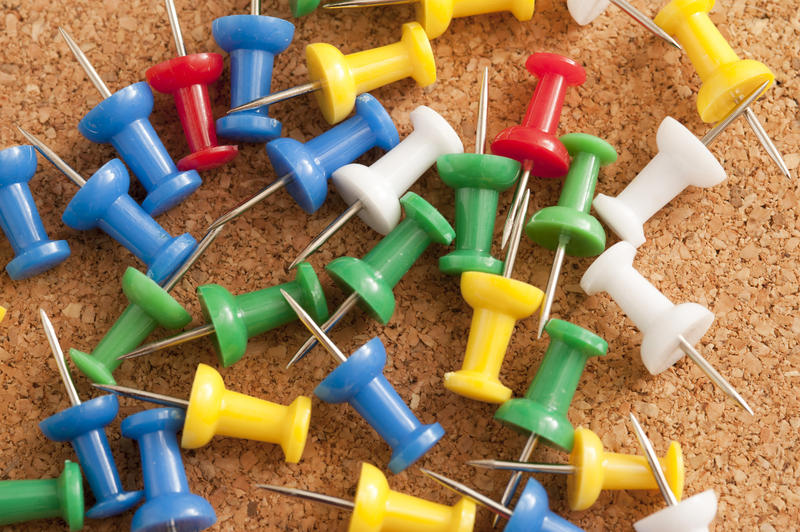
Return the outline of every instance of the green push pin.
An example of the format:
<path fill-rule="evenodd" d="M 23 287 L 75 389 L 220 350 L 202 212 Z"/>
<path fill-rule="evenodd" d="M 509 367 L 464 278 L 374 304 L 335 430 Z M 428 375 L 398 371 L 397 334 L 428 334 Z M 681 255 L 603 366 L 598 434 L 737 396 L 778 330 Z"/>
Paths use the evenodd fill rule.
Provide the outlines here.
<path fill-rule="evenodd" d="M 545 292 L 545 299 L 541 311 L 537 337 L 541 338 L 542 332 L 548 320 L 558 279 L 564 259 L 565 254 L 582 257 L 598 255 L 604 251 L 606 240 L 605 231 L 597 219 L 589 214 L 600 168 L 615 161 L 618 155 L 612 146 L 600 138 L 588 134 L 575 133 L 565 135 L 559 138 L 573 158 L 557 205 L 542 209 L 534 214 L 526 226 L 526 233 L 531 240 L 548 249 L 555 251 L 555 257 Z"/>
<path fill-rule="evenodd" d="M 588 359 L 594 356 L 602 356 L 607 353 L 608 345 L 604 339 L 581 327 L 563 320 L 553 319 L 547 323 L 545 330 L 551 339 L 536 375 L 523 398 L 511 399 L 502 404 L 495 413 L 495 419 L 518 430 L 531 433 L 519 460 L 524 462 L 528 461 L 540 438 L 550 444 L 568 452 L 572 451 L 574 440 L 574 429 L 567 417 L 567 412 Z M 500 503 L 506 506 L 513 497 L 522 476 L 521 472 L 515 472 L 508 484 Z"/>
<path fill-rule="evenodd" d="M 382 324 L 388 323 L 395 307 L 394 287 L 432 242 L 449 245 L 455 237 L 454 229 L 441 214 L 428 202 L 413 192 L 408 192 L 399 200 L 407 216 L 362 259 L 350 257 L 340 257 L 328 264 L 325 268 L 338 284 L 353 292 L 320 328 L 326 333 L 359 302 L 367 313 Z M 317 343 L 313 336 L 305 342 L 288 363 L 287 369 L 303 358 Z"/>
<path fill-rule="evenodd" d="M 206 324 L 166 339 L 145 345 L 120 357 L 124 359 L 137 357 L 213 334 L 214 345 L 221 364 L 227 367 L 239 361 L 245 353 L 249 338 L 279 327 L 297 319 L 297 315 L 281 295 L 281 290 L 286 291 L 312 315 L 315 321 L 324 321 L 328 316 L 328 309 L 324 293 L 318 278 L 310 264 L 304 262 L 297 266 L 295 280 L 283 284 L 236 296 L 221 286 L 214 284 L 200 286 L 197 290 Z"/>
<path fill-rule="evenodd" d="M 36 520 L 60 517 L 65 520 L 72 532 L 83 528 L 84 514 L 84 496 L 81 472 L 78 464 L 66 460 L 62 474 L 57 479 L 17 480 L 0 481 L 0 526 Z"/>
<path fill-rule="evenodd" d="M 499 275 L 503 268 L 503 262 L 493 257 L 490 252 L 494 229 L 499 193 L 508 188 L 516 181 L 521 166 L 519 162 L 505 157 L 484 154 L 488 99 L 488 66 L 484 71 L 480 95 L 475 154 L 450 154 L 438 157 L 436 165 L 442 181 L 455 190 L 455 219 L 456 233 L 455 244 L 456 250 L 439 259 L 439 268 L 443 273 L 455 275 L 468 271 L 475 271 Z"/>
<path fill-rule="evenodd" d="M 290 8 L 293 16 L 298 18 L 309 14 L 315 10 L 319 6 L 320 0 L 289 0 Z"/>

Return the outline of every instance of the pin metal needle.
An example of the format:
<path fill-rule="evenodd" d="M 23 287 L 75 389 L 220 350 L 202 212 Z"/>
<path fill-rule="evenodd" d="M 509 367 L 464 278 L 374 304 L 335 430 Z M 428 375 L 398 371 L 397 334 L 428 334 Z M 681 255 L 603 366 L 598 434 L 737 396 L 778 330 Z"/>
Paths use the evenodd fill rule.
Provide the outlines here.
<path fill-rule="evenodd" d="M 561 235 L 555 252 L 554 259 L 545 292 L 545 298 L 540 311 L 540 316 L 537 334 L 537 339 L 541 338 L 545 327 L 549 318 L 556 288 L 565 257 L 566 247 L 569 241 L 569 237 L 565 235 Z"/>
<path fill-rule="evenodd" d="M 420 0 L 336 0 L 338 1 L 329 2 L 321 6 L 325 9 L 356 8 L 365 7 L 380 6 L 399 5 L 416 3 Z"/>
<path fill-rule="evenodd" d="M 467 464 L 472 466 L 497 470 L 506 470 L 536 473 L 563 474 L 574 474 L 576 470 L 575 466 L 568 464 L 544 464 L 486 459 L 484 460 L 478 460 L 468 461 Z"/>
<path fill-rule="evenodd" d="M 532 163 L 529 161 L 524 161 L 522 165 L 521 172 L 522 172 L 517 184 L 512 202 L 504 224 L 501 242 L 501 249 L 505 248 L 512 231 L 522 199 L 523 191 L 526 190 L 532 169 Z"/>
<path fill-rule="evenodd" d="M 165 0 L 166 10 L 177 51 L 179 56 L 186 56 L 186 51 L 182 35 L 180 24 L 175 6 L 173 0 Z"/>
<path fill-rule="evenodd" d="M 761 93 L 769 86 L 770 81 L 765 81 L 762 85 L 751 93 L 746 99 L 741 102 L 724 118 L 715 125 L 700 141 L 706 146 L 709 146 L 718 136 L 724 130 L 737 118 L 747 111 L 752 102 L 756 100 Z"/>
<path fill-rule="evenodd" d="M 126 360 L 141 357 L 163 349 L 175 346 L 200 338 L 214 334 L 215 330 L 213 323 L 208 323 L 165 339 L 149 343 L 138 348 L 130 352 L 117 357 L 118 360 Z"/>
<path fill-rule="evenodd" d="M 357 292 L 353 292 L 348 297 L 329 318 L 325 323 L 320 326 L 321 330 L 326 333 L 331 329 L 351 310 L 356 306 L 360 298 Z M 294 355 L 286 366 L 286 370 L 296 363 L 307 355 L 318 343 L 316 337 L 312 335 L 300 348 Z"/>
<path fill-rule="evenodd" d="M 681 45 L 661 28 L 652 20 L 647 16 L 625 0 L 610 0 L 610 2 L 617 6 L 634 19 L 639 24 L 677 49 L 682 50 Z"/>
<path fill-rule="evenodd" d="M 530 197 L 530 191 L 526 189 L 523 194 L 524 198 L 517 218 L 512 228 L 512 233 L 511 244 L 506 253 L 502 275 L 504 278 L 511 278 L 512 273 L 518 251 L 520 241 L 525 217 L 528 209 Z"/>
<path fill-rule="evenodd" d="M 131 398 L 165 406 L 187 409 L 189 405 L 189 401 L 176 398 L 169 396 L 117 385 L 108 385 L 93 383 L 92 386 L 101 390 Z"/>
<path fill-rule="evenodd" d="M 307 500 L 318 502 L 339 508 L 351 511 L 355 510 L 355 504 L 351 501 L 327 495 L 301 489 L 265 484 L 255 484 L 256 487 L 291 496 Z"/>
<path fill-rule="evenodd" d="M 340 215 L 333 221 L 316 237 L 308 244 L 292 262 L 289 266 L 289 269 L 295 268 L 297 264 L 304 261 L 317 250 L 334 234 L 351 219 L 363 208 L 363 204 L 361 200 L 357 200 L 352 204 Z"/>
<path fill-rule="evenodd" d="M 288 184 L 293 176 L 285 175 L 272 183 L 250 198 L 244 201 L 226 213 L 221 216 L 211 224 L 210 229 L 222 226 L 237 218 L 257 204 Z"/>
<path fill-rule="evenodd" d="M 302 95 L 321 90 L 323 84 L 319 81 L 313 81 L 291 88 L 287 89 L 264 96 L 231 109 L 226 112 L 227 116 L 233 113 L 259 108 L 257 107 L 267 106 Z"/>
<path fill-rule="evenodd" d="M 476 128 L 475 154 L 485 154 L 485 148 L 488 117 L 488 86 L 489 68 L 485 66 L 483 73 L 480 90 L 478 112 Z"/>
<path fill-rule="evenodd" d="M 504 505 L 500 504 L 471 488 L 463 484 L 442 475 L 420 467 L 421 472 L 448 489 L 472 500 L 472 501 L 485 507 L 498 516 L 508 519 L 512 516 L 512 511 Z"/>
<path fill-rule="evenodd" d="M 78 45 L 77 45 L 68 32 L 59 26 L 58 28 L 60 33 L 75 57 L 84 70 L 87 76 L 101 94 L 104 99 L 109 98 L 112 94 L 105 83 L 96 71 L 93 66 Z"/>
<path fill-rule="evenodd" d="M 40 308 L 39 312 L 44 331 L 52 352 L 56 360 L 57 366 L 68 395 L 70 402 L 73 406 L 81 405 L 81 401 L 76 390 L 65 361 L 64 355 L 53 327 L 45 311 Z"/>
<path fill-rule="evenodd" d="M 259 16 L 261 13 L 261 0 L 251 0 L 251 15 L 255 16 Z"/>
<path fill-rule="evenodd" d="M 506 486 L 500 502 L 504 506 L 509 506 L 511 500 L 516 492 L 523 475 L 523 471 L 515 471 L 512 475 Z M 533 452 L 537 446 L 539 439 L 538 434 L 531 433 L 520 455 L 519 462 L 528 462 Z M 499 520 L 499 516 L 495 515 L 492 523 L 492 527 L 496 527 Z"/>
<path fill-rule="evenodd" d="M 669 506 L 674 506 L 678 504 L 677 498 L 675 496 L 668 483 L 658 458 L 650 441 L 635 416 L 631 411 L 630 416 L 638 441 L 643 449 L 650 468 L 654 476 L 659 489 L 662 495 Z"/>
<path fill-rule="evenodd" d="M 35 146 L 40 153 L 52 164 L 72 181 L 77 187 L 82 187 L 86 184 L 86 180 L 72 168 L 49 147 L 36 137 L 21 127 L 17 126 L 17 128 L 24 137 Z"/>
<path fill-rule="evenodd" d="M 300 320 L 313 335 L 333 357 L 337 364 L 346 362 L 347 358 L 344 354 L 332 341 L 319 326 L 315 323 L 313 319 L 298 302 L 295 301 L 285 290 L 281 289 L 280 292 L 284 298 L 297 315 Z"/>

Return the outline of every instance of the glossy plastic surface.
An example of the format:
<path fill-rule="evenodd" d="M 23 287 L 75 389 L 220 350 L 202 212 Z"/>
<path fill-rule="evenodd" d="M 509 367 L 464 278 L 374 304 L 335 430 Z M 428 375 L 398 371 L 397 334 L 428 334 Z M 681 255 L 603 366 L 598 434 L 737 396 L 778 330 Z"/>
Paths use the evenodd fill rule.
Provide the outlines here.
<path fill-rule="evenodd" d="M 148 266 L 148 276 L 158 283 L 162 282 L 172 274 L 196 248 L 197 244 L 193 237 L 187 233 L 173 238 L 128 195 L 129 181 L 129 174 L 119 159 L 112 159 L 98 170 L 75 195 L 68 205 L 62 217 L 65 224 L 76 230 L 101 229 L 129 250 Z"/>
<path fill-rule="evenodd" d="M 315 395 L 325 402 L 332 403 L 348 402 L 376 431 L 389 445 L 393 451 L 388 467 L 393 473 L 398 473 L 406 469 L 428 451 L 444 434 L 444 430 L 439 423 L 422 425 L 382 373 L 386 360 L 385 348 L 379 338 L 375 337 L 361 347 L 324 379 L 314 390 Z"/>
<path fill-rule="evenodd" d="M 184 411 L 176 408 L 160 408 L 144 411 L 130 416 L 121 423 L 121 432 L 123 436 L 137 441 L 140 452 L 146 502 L 135 512 L 131 525 L 131 532 L 151 532 L 167 530 L 175 530 L 181 532 L 198 531 L 212 526 L 216 521 L 216 514 L 207 500 L 190 492 L 176 436 L 184 421 Z"/>
<path fill-rule="evenodd" d="M 66 460 L 62 474 L 57 479 L 27 480 L 0 480 L 0 525 L 7 525 L 41 519 L 59 517 L 64 520 L 71 531 L 77 531 L 83 527 L 84 517 L 84 502 L 83 483 L 80 468 L 76 463 Z"/>
<path fill-rule="evenodd" d="M 177 301 L 155 282 L 134 268 L 128 267 L 122 279 L 122 289 L 130 303 L 90 354 L 73 349 L 69 351 L 70 357 L 81 372 L 94 383 L 116 385 L 112 373 L 122 362 L 118 357 L 131 351 L 140 345 L 159 325 L 168 329 L 179 329 L 191 322 L 191 316 Z"/>
<path fill-rule="evenodd" d="M 51 241 L 46 233 L 28 184 L 35 173 L 37 165 L 37 158 L 35 148 L 25 145 L 7 148 L 0 151 L 0 227 L 10 242 L 16 256 L 5 268 L 12 280 L 19 280 L 31 277 L 48 270 L 65 260 L 70 255 L 70 248 L 65 240 Z"/>
<path fill-rule="evenodd" d="M 305 262 L 298 265 L 295 280 L 290 282 L 257 291 L 235 296 L 219 285 L 213 284 L 198 287 L 197 292 L 206 321 L 214 325 L 215 332 L 213 337 L 216 350 L 222 365 L 227 367 L 240 360 L 245 353 L 248 339 L 262 333 L 296 320 L 297 316 L 280 293 L 282 289 L 286 291 L 307 310 L 315 322 L 324 322 L 329 315 L 324 293 L 312 266 Z"/>
<path fill-rule="evenodd" d="M 715 517 L 717 510 L 717 496 L 713 490 L 707 490 L 684 500 L 674 506 L 670 506 L 634 523 L 634 529 L 638 532 L 672 532 L 676 531 L 687 532 L 708 532 L 708 527 Z"/>
<path fill-rule="evenodd" d="M 143 491 L 125 491 L 122 487 L 118 471 L 110 450 L 104 427 L 110 423 L 116 416 L 119 406 L 116 395 L 104 395 L 64 410 L 40 422 L 39 427 L 48 439 L 59 442 L 70 441 L 77 456 L 82 470 L 96 501 L 95 505 L 87 510 L 86 516 L 93 519 L 99 519 L 124 513 L 139 503 L 144 495 Z"/>
<path fill-rule="evenodd" d="M 395 306 L 394 287 L 432 242 L 448 245 L 456 235 L 453 228 L 435 208 L 422 198 L 414 193 L 408 192 L 399 200 L 406 212 L 406 218 L 386 236 L 362 259 L 343 257 L 334 260 L 326 266 L 326 270 L 336 282 L 359 294 L 361 307 L 374 318 L 384 324 L 390 320 Z"/>
<path fill-rule="evenodd" d="M 491 256 L 491 246 L 494 230 L 499 193 L 508 188 L 516 181 L 521 164 L 513 159 L 493 155 L 475 154 L 452 154 L 438 157 L 436 167 L 443 182 L 455 189 L 455 223 L 456 229 L 455 250 L 439 259 L 439 269 L 445 273 L 453 275 L 471 271 L 500 274 L 503 268 L 503 262 Z"/>
<path fill-rule="evenodd" d="M 327 196 L 329 179 L 334 171 L 353 161 L 372 148 L 377 146 L 384 150 L 390 150 L 399 143 L 399 134 L 388 113 L 376 98 L 368 94 L 361 94 L 356 99 L 356 111 L 355 115 L 304 144 L 293 139 L 285 138 L 276 139 L 267 144 L 266 151 L 277 177 L 292 176 L 292 180 L 286 186 L 287 190 L 304 211 L 310 214 L 319 210 Z"/>
<path fill-rule="evenodd" d="M 98 104 L 78 123 L 78 130 L 90 141 L 98 143 L 111 143 L 149 194 L 141 205 L 145 211 L 153 216 L 160 214 L 179 204 L 202 184 L 199 174 L 192 170 L 180 173 L 149 120 L 153 107 L 153 94 L 147 82 L 139 82 L 120 90 Z"/>
<path fill-rule="evenodd" d="M 550 510 L 546 491 L 535 479 L 531 478 L 527 481 L 524 489 L 504 530 L 506 532 L 579 532 L 583 530 L 554 513 Z"/>
<path fill-rule="evenodd" d="M 321 83 L 322 87 L 315 95 L 324 117 L 329 123 L 334 124 L 342 120 L 352 111 L 356 96 L 407 77 L 413 78 L 420 87 L 428 86 L 436 80 L 435 59 L 428 39 L 422 27 L 416 22 L 403 24 L 401 41 L 396 43 L 355 53 L 345 55 L 330 44 L 318 43 L 311 44 L 306 47 L 306 58 L 310 81 Z"/>
<path fill-rule="evenodd" d="M 319 6 L 320 0 L 289 0 L 289 2 L 292 14 L 295 17 L 301 17 L 311 13 Z"/>
<path fill-rule="evenodd" d="M 237 156 L 238 150 L 236 146 L 218 145 L 214 120 L 208 94 L 207 85 L 217 80 L 223 70 L 223 59 L 218 53 L 202 53 L 177 57 L 153 66 L 145 72 L 146 79 L 156 91 L 173 95 L 178 113 L 191 153 L 179 161 L 177 166 L 181 170 L 194 170 L 201 171 L 215 168 L 225 164 Z"/>
<path fill-rule="evenodd" d="M 294 25 L 287 21 L 274 17 L 250 15 L 234 15 L 215 19 L 212 24 L 212 34 L 218 45 L 230 55 L 231 73 L 231 107 L 236 107 L 269 94 L 271 86 L 274 56 L 288 48 L 294 34 Z M 219 136 L 247 142 L 266 142 L 280 135 L 282 126 L 279 121 L 268 116 L 268 106 L 263 106 L 256 109 L 236 113 L 219 118 L 216 122 L 216 131 Z"/>
<path fill-rule="evenodd" d="M 572 450 L 574 441 L 574 429 L 567 416 L 567 412 L 588 359 L 595 356 L 602 356 L 607 353 L 608 345 L 602 338 L 583 328 L 563 320 L 551 319 L 544 328 L 551 340 L 533 380 L 523 398 L 511 399 L 502 404 L 493 417 L 499 421 L 523 432 L 536 434 L 545 441 L 568 452 Z"/>
<path fill-rule="evenodd" d="M 459 371 L 446 373 L 444 377 L 444 388 L 465 397 L 491 403 L 502 403 L 511 397 L 511 389 L 500 383 L 499 374 L 516 321 L 534 314 L 543 299 L 543 292 L 532 285 L 497 275 L 479 272 L 465 272 L 461 277 L 461 292 L 465 300 L 474 310 L 463 365 Z"/>
<path fill-rule="evenodd" d="M 610 3 L 610 0 L 567 0 L 567 6 L 570 14 L 577 24 L 582 25 L 587 25 L 603 13 Z"/>
<path fill-rule="evenodd" d="M 526 21 L 532 18 L 536 0 L 495 0 L 491 1 L 481 0 L 421 0 L 416 3 L 416 19 L 423 27 L 430 39 L 434 39 L 445 32 L 453 18 L 457 18 L 490 13 L 509 11 L 520 21 Z"/>

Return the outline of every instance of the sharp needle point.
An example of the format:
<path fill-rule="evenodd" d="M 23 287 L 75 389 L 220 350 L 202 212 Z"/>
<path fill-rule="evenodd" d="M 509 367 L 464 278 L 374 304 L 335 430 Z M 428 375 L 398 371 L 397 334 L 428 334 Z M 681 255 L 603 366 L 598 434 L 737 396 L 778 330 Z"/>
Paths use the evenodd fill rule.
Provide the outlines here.
<path fill-rule="evenodd" d="M 284 289 L 280 289 L 280 293 L 295 312 L 300 320 L 309 330 L 314 336 L 333 357 L 339 363 L 347 362 L 347 358 L 344 354 L 332 341 L 319 326 L 315 323 L 313 319 L 298 302 L 294 300 Z"/>
<path fill-rule="evenodd" d="M 503 470 L 518 471 L 536 473 L 563 474 L 573 474 L 575 471 L 575 466 L 568 464 L 546 464 L 496 460 L 488 459 L 478 460 L 468 461 L 467 464 L 472 466 L 498 470 Z"/>
<path fill-rule="evenodd" d="M 241 203 L 226 213 L 221 216 L 211 224 L 209 230 L 220 227 L 237 218 L 262 201 L 289 183 L 293 176 L 289 175 L 285 175 L 275 181 L 255 195 Z"/>
<path fill-rule="evenodd" d="M 156 352 L 166 348 L 182 344 L 191 341 L 195 339 L 214 334 L 215 330 L 214 325 L 209 323 L 194 328 L 171 337 L 144 345 L 130 352 L 117 357 L 117 360 L 124 360 L 136 358 Z"/>
<path fill-rule="evenodd" d="M 322 84 L 318 81 L 314 81 L 295 87 L 267 95 L 228 110 L 226 114 L 230 114 L 270 105 L 322 89 Z"/>
<path fill-rule="evenodd" d="M 84 70 L 87 76 L 103 97 L 105 99 L 110 97 L 111 93 L 105 83 L 96 71 L 93 66 L 78 45 L 77 45 L 68 32 L 59 26 L 59 31 L 78 62 Z"/>
<path fill-rule="evenodd" d="M 788 168 L 782 156 L 763 127 L 756 114 L 748 107 L 745 112 L 745 116 L 752 129 L 767 153 L 776 164 L 785 177 L 790 178 L 791 176 Z"/>
<path fill-rule="evenodd" d="M 530 197 L 530 191 L 526 189 L 523 196 L 525 196 L 512 229 L 510 243 L 505 258 L 502 276 L 506 278 L 510 278 L 513 272 L 522 232 L 522 228 L 524 224 L 527 213 Z"/>
<path fill-rule="evenodd" d="M 524 472 L 514 471 L 506 486 L 500 501 L 501 505 L 508 507 L 516 492 Z M 538 434 L 531 433 L 520 455 L 519 462 L 528 462 L 539 441 Z M 492 524 L 493 528 L 497 526 L 499 518 L 496 514 Z"/>
<path fill-rule="evenodd" d="M 480 91 L 476 131 L 475 154 L 484 154 L 485 148 L 487 126 L 488 114 L 488 84 L 489 68 L 485 66 L 483 73 Z"/>
<path fill-rule="evenodd" d="M 357 8 L 377 6 L 398 5 L 415 3 L 419 0 L 336 0 L 338 1 L 329 2 L 321 6 L 326 9 Z"/>
<path fill-rule="evenodd" d="M 625 0 L 611 0 L 611 1 L 634 19 L 639 24 L 677 49 L 681 50 L 682 48 L 680 44 L 660 27 L 652 20 Z"/>
<path fill-rule="evenodd" d="M 39 312 L 44 331 L 52 352 L 56 360 L 57 366 L 68 395 L 71 404 L 74 406 L 80 405 L 81 402 L 70 375 L 66 363 L 63 352 L 53 327 L 45 311 L 40 308 Z"/>
<path fill-rule="evenodd" d="M 561 270 L 564 262 L 566 246 L 569 241 L 568 237 L 562 235 L 557 246 L 549 278 L 547 282 L 544 301 L 541 307 L 540 318 L 537 333 L 537 339 L 541 338 L 545 327 L 549 319 L 556 289 Z"/>
<path fill-rule="evenodd" d="M 737 118 L 748 110 L 749 106 L 765 91 L 771 82 L 769 80 L 764 82 L 761 86 L 752 92 L 746 99 L 741 102 L 724 118 L 715 125 L 700 141 L 706 146 L 709 146 L 718 136 L 724 130 Z"/>
<path fill-rule="evenodd" d="M 420 467 L 421 472 L 434 480 L 448 489 L 472 500 L 476 503 L 481 505 L 487 508 L 494 513 L 507 519 L 511 517 L 511 510 L 469 487 L 461 483 L 439 474 Z"/>
<path fill-rule="evenodd" d="M 357 292 L 353 292 L 338 308 L 320 328 L 327 333 L 351 310 L 356 306 L 360 298 Z M 317 343 L 316 338 L 312 335 L 294 355 L 285 368 L 288 369 L 300 360 L 306 356 Z"/>
<path fill-rule="evenodd" d="M 167 292 L 171 291 L 178 282 L 182 279 L 185 274 L 218 236 L 222 230 L 224 226 L 210 228 L 192 253 L 168 279 L 163 283 L 162 287 Z"/>
<path fill-rule="evenodd" d="M 318 502 L 333 506 L 347 510 L 353 511 L 356 505 L 351 501 L 306 490 L 266 484 L 255 484 L 256 487 L 269 490 L 278 493 Z"/>
<path fill-rule="evenodd" d="M 65 175 L 75 184 L 80 187 L 84 187 L 86 180 L 73 169 L 48 146 L 38 138 L 18 125 L 17 128 L 24 137 L 35 146 L 40 153 L 52 164 Z"/>
<path fill-rule="evenodd" d="M 165 395 L 155 393 L 117 385 L 108 385 L 93 383 L 92 386 L 101 390 L 120 395 L 156 404 L 187 409 L 189 405 L 189 401 L 184 400 Z"/>
<path fill-rule="evenodd" d="M 300 253 L 292 262 L 287 269 L 295 268 L 299 263 L 304 261 L 317 250 L 363 208 L 363 204 L 361 200 L 357 200 L 352 204 L 341 214 L 320 232 Z"/>
<path fill-rule="evenodd" d="M 651 442 L 639 423 L 635 415 L 631 411 L 630 418 L 632 423 L 638 440 L 644 452 L 650 468 L 654 476 L 662 495 L 669 506 L 673 506 L 679 504 L 667 481 Z"/>

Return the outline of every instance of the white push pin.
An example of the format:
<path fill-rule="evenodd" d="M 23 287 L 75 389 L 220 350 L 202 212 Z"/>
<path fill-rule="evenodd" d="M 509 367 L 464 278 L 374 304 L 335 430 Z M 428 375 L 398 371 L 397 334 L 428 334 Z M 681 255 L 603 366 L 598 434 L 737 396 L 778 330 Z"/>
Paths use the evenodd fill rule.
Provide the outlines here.
<path fill-rule="evenodd" d="M 636 250 L 630 243 L 622 241 L 609 248 L 594 261 L 584 274 L 580 282 L 581 287 L 589 296 L 606 291 L 642 332 L 641 358 L 646 368 L 653 375 L 663 372 L 682 358 L 685 353 L 715 383 L 749 413 L 753 414 L 752 409 L 740 395 L 697 351 L 694 346 L 711 326 L 715 316 L 705 307 L 696 303 L 684 303 L 676 306 L 632 266 Z"/>
<path fill-rule="evenodd" d="M 678 49 L 682 49 L 679 43 L 661 28 L 651 19 L 625 0 L 567 0 L 567 6 L 571 16 L 580 25 L 586 25 L 590 23 L 603 13 L 608 6 L 612 3 L 621 9 L 642 26 L 671 45 Z"/>
<path fill-rule="evenodd" d="M 458 135 L 445 119 L 429 107 L 419 106 L 409 114 L 414 130 L 405 139 L 370 166 L 358 164 L 348 164 L 333 172 L 331 179 L 336 189 L 349 207 L 310 243 L 291 264 L 291 269 L 317 250 L 340 228 L 356 214 L 369 226 L 382 235 L 388 234 L 400 221 L 402 208 L 398 199 L 436 162 L 438 156 L 455 153 L 463 153 L 463 145 Z"/>
<path fill-rule="evenodd" d="M 643 224 L 690 185 L 703 188 L 714 186 L 726 179 L 726 171 L 707 147 L 735 119 L 742 114 L 768 84 L 768 81 L 732 111 L 730 115 L 720 122 L 700 140 L 674 118 L 666 117 L 658 128 L 656 140 L 659 151 L 616 198 L 598 193 L 592 204 L 599 217 L 617 236 L 637 247 L 645 242 Z"/>

